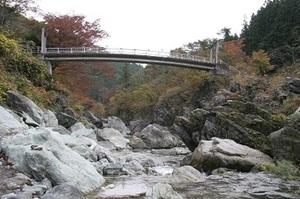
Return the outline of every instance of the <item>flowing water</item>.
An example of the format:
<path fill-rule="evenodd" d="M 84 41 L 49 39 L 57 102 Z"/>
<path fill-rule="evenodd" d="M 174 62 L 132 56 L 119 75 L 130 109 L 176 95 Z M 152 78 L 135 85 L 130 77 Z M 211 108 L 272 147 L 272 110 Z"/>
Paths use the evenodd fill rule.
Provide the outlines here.
<path fill-rule="evenodd" d="M 250 199 L 254 198 L 265 199 L 295 199 L 300 198 L 300 181 L 285 181 L 269 174 L 261 173 L 242 173 L 230 171 L 225 171 L 222 173 L 205 176 L 203 182 L 193 183 L 180 183 L 172 184 L 174 190 L 180 194 L 183 198 L 192 199 Z M 124 160 L 130 158 L 139 159 L 143 161 L 154 160 L 156 165 L 148 168 L 145 172 L 138 174 L 106 177 L 106 183 L 101 189 L 89 196 L 89 199 L 125 199 L 136 198 L 140 199 L 144 198 L 148 199 L 152 198 L 152 187 L 157 183 L 169 183 L 172 172 L 174 168 L 179 167 L 179 163 L 186 155 L 173 155 L 175 156 L 154 154 L 149 151 L 132 152 L 128 150 L 129 151 L 114 152 L 114 155 Z"/>

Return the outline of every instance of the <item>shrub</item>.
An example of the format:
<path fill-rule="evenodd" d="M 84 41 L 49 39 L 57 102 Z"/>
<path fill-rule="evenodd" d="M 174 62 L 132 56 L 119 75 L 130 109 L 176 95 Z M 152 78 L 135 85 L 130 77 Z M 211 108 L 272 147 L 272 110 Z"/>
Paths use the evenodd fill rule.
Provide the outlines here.
<path fill-rule="evenodd" d="M 261 169 L 266 172 L 274 174 L 284 179 L 289 180 L 293 180 L 300 179 L 300 169 L 291 162 L 286 160 L 280 160 L 282 161 L 277 161 L 276 164 L 272 165 L 263 165 Z"/>
<path fill-rule="evenodd" d="M 270 58 L 269 58 L 267 53 L 262 50 L 258 50 L 260 51 L 253 52 L 252 57 L 252 63 L 257 70 L 258 74 L 262 74 L 261 75 L 265 74 L 270 70 L 271 70 Z"/>
<path fill-rule="evenodd" d="M 0 33 L 0 55 L 4 64 L 5 69 L 10 73 L 20 75 L 25 77 L 32 82 L 37 86 L 49 87 L 51 82 L 51 78 L 48 73 L 46 65 L 42 61 L 28 53 L 24 52 L 15 40 L 7 38 L 5 35 Z"/>

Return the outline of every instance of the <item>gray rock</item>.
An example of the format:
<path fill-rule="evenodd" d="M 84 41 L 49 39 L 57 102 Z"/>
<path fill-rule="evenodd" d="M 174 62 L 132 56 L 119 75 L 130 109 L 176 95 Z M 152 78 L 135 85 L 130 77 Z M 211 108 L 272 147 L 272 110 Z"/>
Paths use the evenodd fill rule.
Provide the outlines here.
<path fill-rule="evenodd" d="M 101 119 L 97 118 L 94 114 L 89 111 L 87 112 L 86 112 L 84 116 L 88 119 L 89 123 L 90 122 L 98 128 L 102 128 L 103 127 L 103 123 L 102 123 Z"/>
<path fill-rule="evenodd" d="M 274 156 L 278 159 L 285 159 L 300 163 L 300 131 L 298 131 L 292 128 L 288 127 L 285 127 L 269 135 L 269 139 L 271 140 L 272 152 Z"/>
<path fill-rule="evenodd" d="M 132 136 L 131 140 L 130 138 L 130 142 L 129 144 L 132 148 L 137 149 L 145 149 L 149 147 L 143 142 L 143 140 L 135 136 Z"/>
<path fill-rule="evenodd" d="M 64 126 L 65 128 L 69 128 L 77 122 L 77 121 L 78 120 L 73 117 L 65 113 L 61 112 L 60 112 L 55 116 L 57 116 L 58 122 L 58 124 Z"/>
<path fill-rule="evenodd" d="M 111 128 L 105 128 L 103 129 L 99 129 L 97 132 L 97 140 L 100 141 L 108 141 L 112 143 L 119 149 L 123 149 L 127 148 L 127 146 L 129 142 L 129 140 L 125 138 L 124 137 L 118 130 Z"/>
<path fill-rule="evenodd" d="M 51 127 L 52 130 L 58 132 L 63 135 L 69 135 L 72 133 L 64 127 L 60 125 L 56 127 Z"/>
<path fill-rule="evenodd" d="M 108 125 L 108 127 L 115 129 L 122 133 L 124 135 L 130 134 L 130 131 L 125 124 L 120 118 L 113 116 L 112 117 L 108 117 L 107 121 Z"/>
<path fill-rule="evenodd" d="M 139 138 L 144 142 L 146 146 L 145 148 L 151 149 L 155 149 L 172 148 L 177 146 L 180 145 L 180 142 L 178 138 L 170 133 L 168 130 L 168 129 L 156 124 L 152 124 L 154 125 L 149 125 L 140 132 L 135 133 L 134 136 Z"/>
<path fill-rule="evenodd" d="M 42 197 L 40 196 L 44 195 L 48 188 L 47 186 L 39 184 L 38 184 L 31 186 L 27 186 L 23 187 L 23 191 L 22 189 L 23 192 L 31 194 L 33 196 Z"/>
<path fill-rule="evenodd" d="M 198 170 L 190 166 L 184 166 L 174 169 L 174 170 L 171 177 L 170 178 L 170 182 L 174 183 L 178 183 L 203 182 L 205 179 L 205 174 L 200 173 Z"/>
<path fill-rule="evenodd" d="M 45 110 L 43 116 L 44 123 L 45 127 L 57 127 L 58 125 L 58 121 L 55 114 L 51 111 L 49 110 Z"/>
<path fill-rule="evenodd" d="M 233 141 L 234 140 L 215 138 L 213 138 L 209 141 L 204 141 L 203 139 L 193 153 L 192 158 L 191 164 L 194 168 L 208 172 L 221 167 L 225 168 L 234 169 L 241 171 L 250 171 L 253 167 L 258 166 L 265 164 L 272 164 L 273 162 L 271 158 L 267 155 L 257 150 L 251 148 L 247 146 L 239 144 Z"/>
<path fill-rule="evenodd" d="M 298 130 L 299 132 L 300 130 L 300 106 L 293 114 L 289 115 L 287 119 L 288 125 L 289 126 Z"/>
<path fill-rule="evenodd" d="M 300 79 L 294 79 L 292 80 L 288 83 L 289 89 L 291 92 L 298 94 L 300 94 Z"/>
<path fill-rule="evenodd" d="M 148 122 L 144 120 L 133 120 L 135 121 L 130 121 L 129 130 L 130 128 L 131 134 L 135 134 L 134 133 L 142 131 L 145 127 L 149 125 L 149 122 Z"/>
<path fill-rule="evenodd" d="M 158 183 L 154 185 L 152 191 L 152 198 L 155 199 L 183 199 L 183 197 L 176 192 L 170 184 L 169 184 Z"/>
<path fill-rule="evenodd" d="M 43 110 L 39 107 L 32 101 L 28 98 L 14 91 L 9 91 L 7 92 L 8 102 L 9 106 L 14 110 L 18 112 L 25 113 L 29 115 L 33 120 L 39 124 L 42 124 L 43 122 Z"/>
<path fill-rule="evenodd" d="M 126 162 L 124 165 L 125 168 L 132 173 L 143 172 L 145 171 L 144 167 L 136 160 L 133 160 Z"/>
<path fill-rule="evenodd" d="M 128 174 L 121 164 L 120 163 L 116 163 L 114 164 L 110 164 L 103 168 L 103 174 L 106 175 L 117 176 L 122 175 L 126 175 Z"/>
<path fill-rule="evenodd" d="M 72 136 L 78 137 L 82 136 L 90 138 L 96 141 L 97 141 L 95 130 L 86 128 L 81 122 L 77 122 L 77 123 L 70 127 L 70 128 L 72 132 Z"/>
<path fill-rule="evenodd" d="M 37 129 L 31 129 L 27 130 L 26 134 L 18 134 L 12 137 L 7 138 L 1 142 L 1 149 L 9 158 L 17 169 L 22 172 L 32 176 L 37 180 L 41 180 L 47 178 L 55 185 L 67 183 L 76 187 L 83 193 L 87 193 L 100 187 L 104 183 L 104 179 L 96 170 L 92 165 L 92 164 L 70 148 L 65 145 L 66 136 L 73 137 L 68 135 L 62 135 L 48 128 L 41 128 Z M 30 145 L 40 145 L 44 148 L 41 151 L 31 150 Z"/>
<path fill-rule="evenodd" d="M 16 116 L 10 111 L 0 106 L 0 128 L 1 130 L 0 137 L 7 135 L 18 133 L 28 129 L 28 127 Z"/>
<path fill-rule="evenodd" d="M 63 112 L 70 116 L 74 118 L 76 118 L 77 114 L 76 116 L 76 113 L 72 108 L 68 107 L 69 108 L 65 108 Z"/>
<path fill-rule="evenodd" d="M 151 153 L 156 154 L 167 156 L 173 156 L 182 155 L 186 155 L 192 152 L 188 149 L 187 148 L 175 147 L 176 148 L 166 149 L 153 149 L 152 148 Z"/>
<path fill-rule="evenodd" d="M 80 191 L 74 186 L 72 186 L 68 184 L 63 184 L 56 186 L 45 194 L 41 199 L 84 199 L 84 197 Z"/>
<path fill-rule="evenodd" d="M 104 158 L 96 162 L 93 162 L 93 165 L 100 174 L 103 174 L 103 169 L 109 165 L 111 163 L 106 159 Z"/>
<path fill-rule="evenodd" d="M 3 199 L 32 199 L 32 195 L 31 194 L 19 193 L 15 194 L 17 193 L 12 193 L 4 195 L 0 198 Z"/>
<path fill-rule="evenodd" d="M 37 127 L 40 125 L 32 119 L 27 113 L 23 112 L 21 115 L 23 120 L 24 121 L 26 125 L 33 127 Z"/>

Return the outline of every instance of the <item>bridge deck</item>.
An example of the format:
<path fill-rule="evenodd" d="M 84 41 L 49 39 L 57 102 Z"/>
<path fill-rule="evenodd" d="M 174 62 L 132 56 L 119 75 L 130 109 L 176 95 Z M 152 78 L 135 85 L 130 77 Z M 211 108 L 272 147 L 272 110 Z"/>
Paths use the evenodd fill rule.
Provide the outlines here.
<path fill-rule="evenodd" d="M 202 57 L 194 56 L 183 54 L 172 54 L 168 53 L 145 50 L 117 49 L 111 49 L 89 48 L 47 48 L 42 54 L 44 55 L 44 59 L 48 61 L 101 61 L 124 62 L 146 63 L 149 64 L 159 64 L 166 65 L 183 67 L 188 68 L 195 68 L 203 70 L 214 70 L 216 65 L 217 64 L 213 63 Z"/>

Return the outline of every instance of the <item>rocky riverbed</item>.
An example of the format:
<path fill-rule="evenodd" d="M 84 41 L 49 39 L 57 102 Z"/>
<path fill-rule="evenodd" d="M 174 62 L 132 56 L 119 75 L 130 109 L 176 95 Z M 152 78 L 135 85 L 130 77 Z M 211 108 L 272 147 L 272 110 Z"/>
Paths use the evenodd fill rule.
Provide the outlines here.
<path fill-rule="evenodd" d="M 10 91 L 8 95 L 11 101 L 10 107 L 0 107 L 0 199 L 29 199 L 33 198 L 52 199 L 56 198 L 77 199 L 85 198 L 89 199 L 104 198 L 108 199 L 117 198 L 150 198 L 156 199 L 209 198 L 215 199 L 222 198 L 300 198 L 300 181 L 294 180 L 284 180 L 274 175 L 261 172 L 260 167 L 274 164 L 274 160 L 267 154 L 245 145 L 238 143 L 239 139 L 234 140 L 208 136 L 219 131 L 220 125 L 227 125 L 226 133 L 232 131 L 237 135 L 242 134 L 249 137 L 241 140 L 246 143 L 251 140 L 248 131 L 243 129 L 226 118 L 221 114 L 213 114 L 204 110 L 194 110 L 189 118 L 178 118 L 175 126 L 169 128 L 154 124 L 137 123 L 133 128 L 128 128 L 118 117 L 110 117 L 106 119 L 100 119 L 89 113 L 83 118 L 77 118 L 70 113 L 63 113 L 55 114 L 49 110 L 45 110 L 39 107 L 29 99 L 15 92 Z M 270 117 L 264 112 L 257 110 L 262 115 L 257 117 L 253 122 L 261 125 L 254 128 L 266 128 L 272 131 L 271 122 L 266 120 Z M 277 141 L 276 136 L 287 131 L 283 129 L 274 133 L 271 138 Z M 286 140 L 293 144 L 297 147 L 294 140 Z M 200 140 L 199 135 L 208 137 Z M 206 130 L 199 131 L 200 127 Z M 288 149 L 292 153 L 294 149 Z"/>

